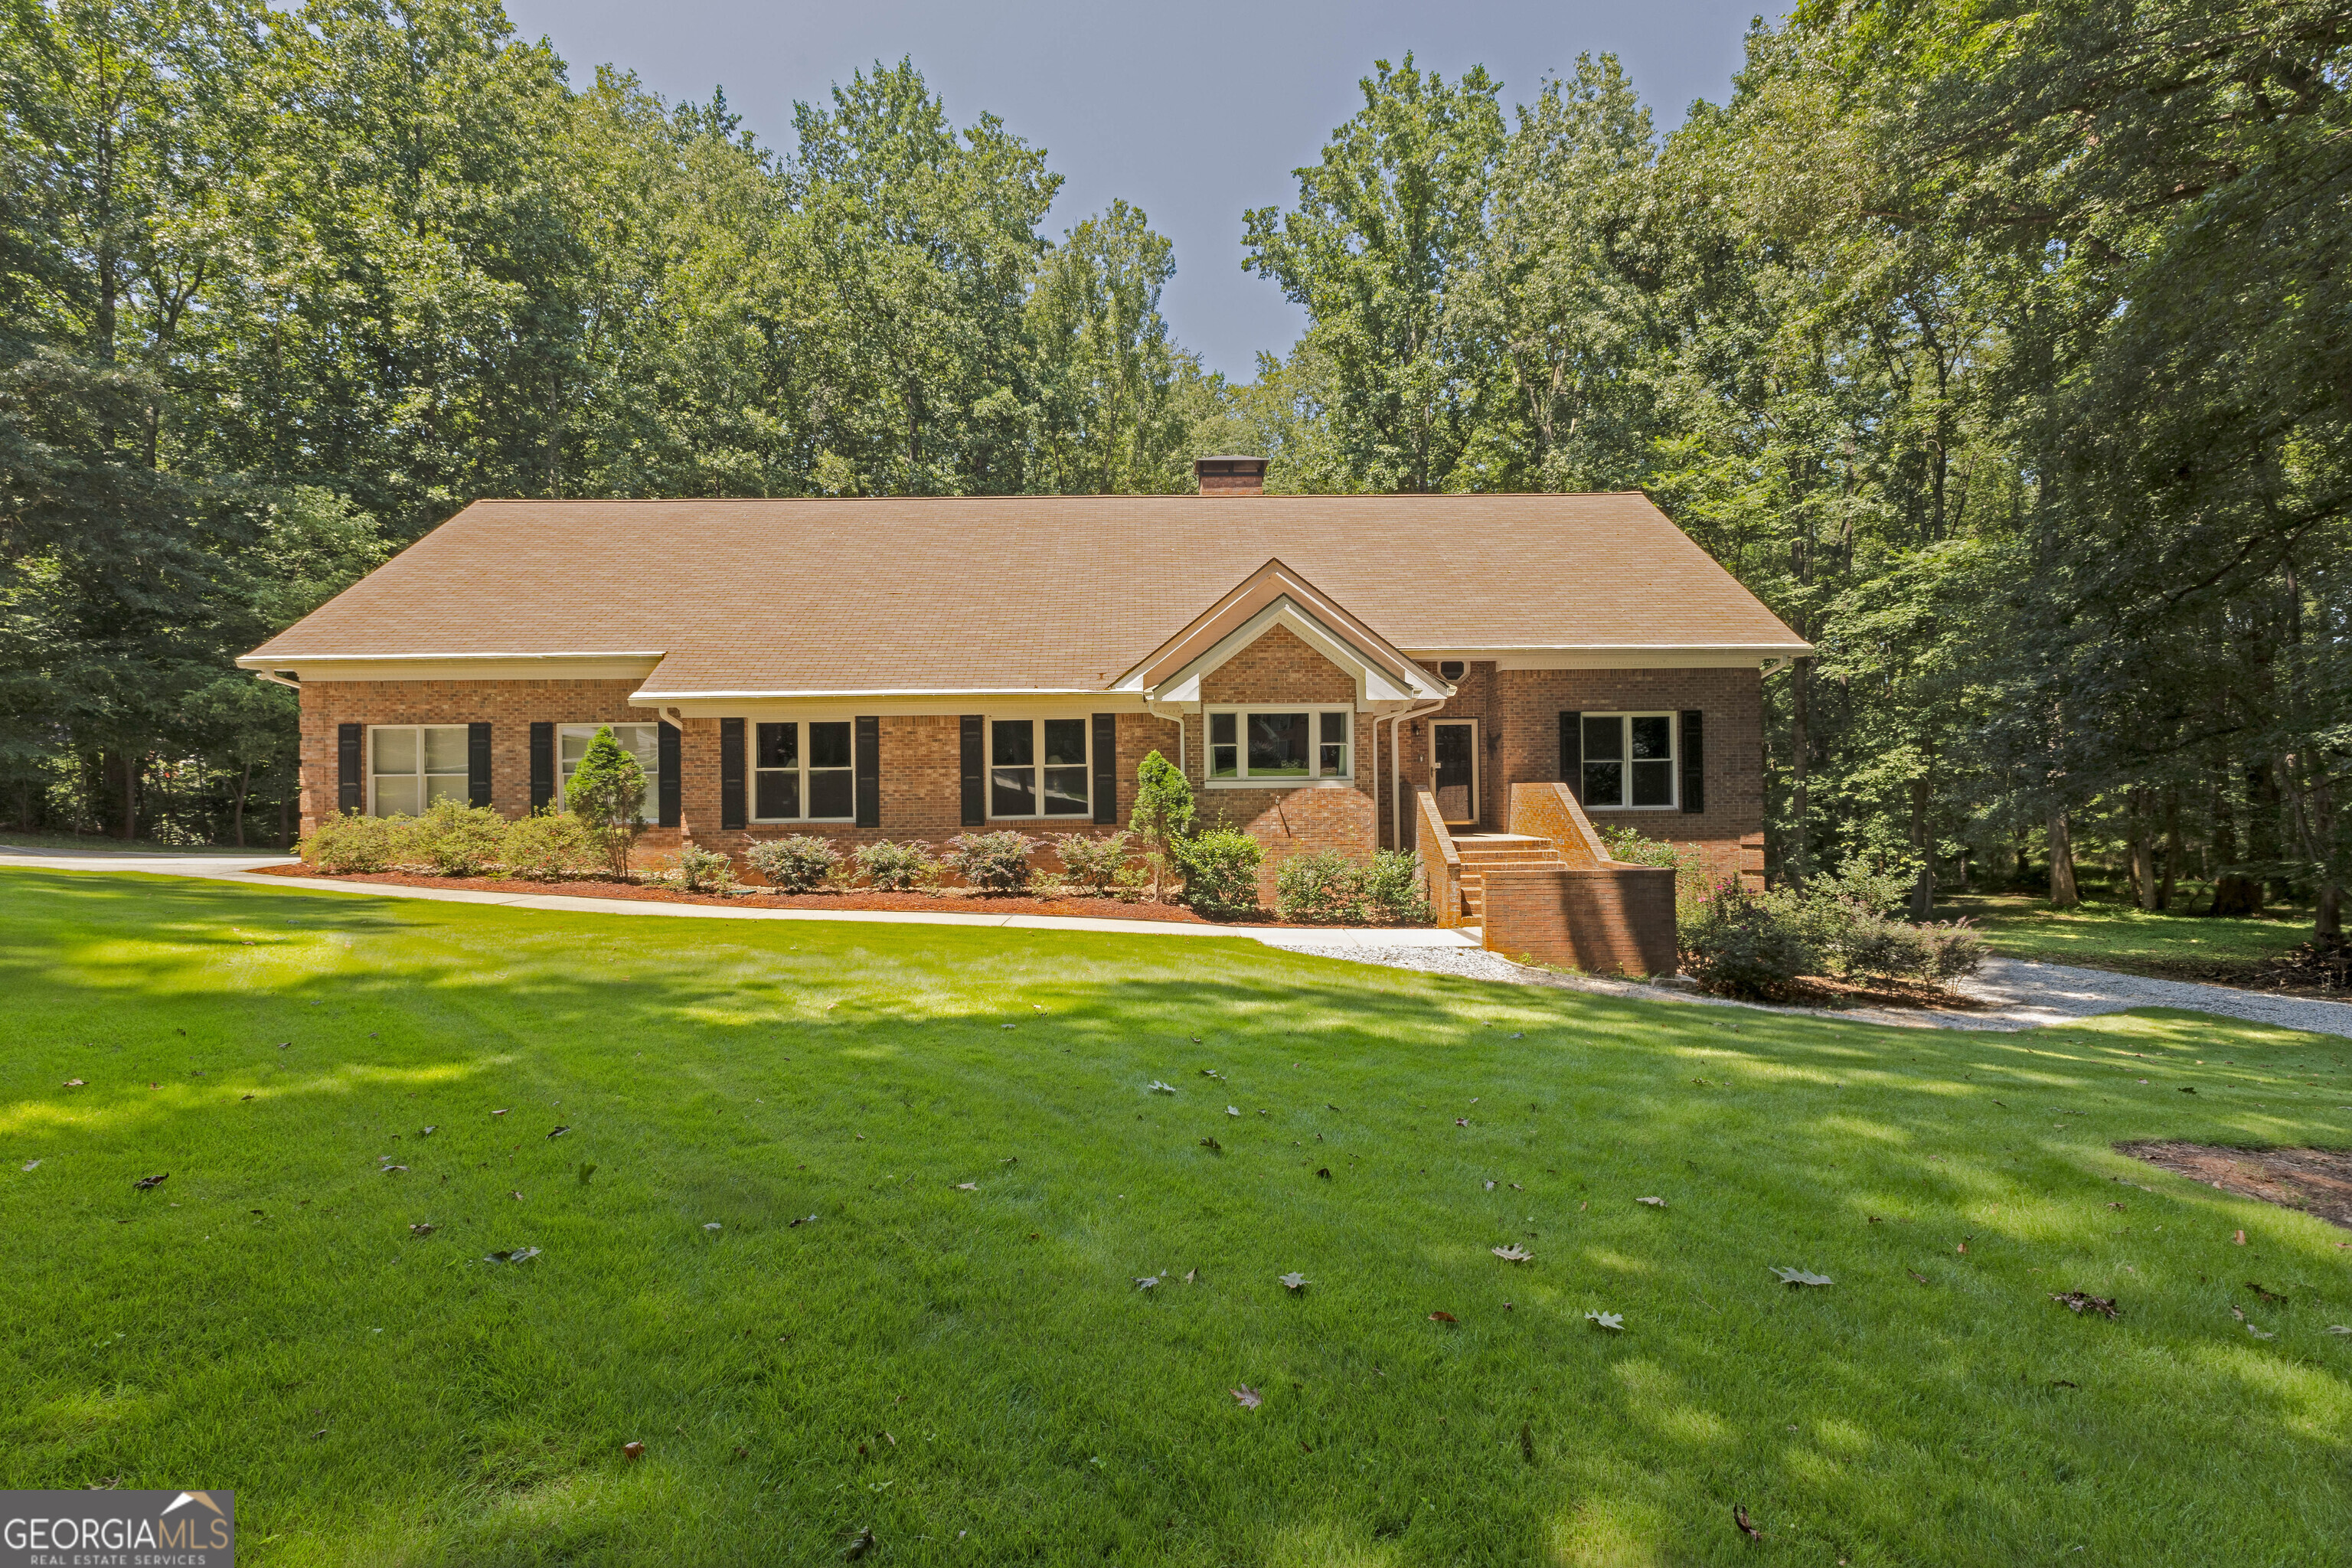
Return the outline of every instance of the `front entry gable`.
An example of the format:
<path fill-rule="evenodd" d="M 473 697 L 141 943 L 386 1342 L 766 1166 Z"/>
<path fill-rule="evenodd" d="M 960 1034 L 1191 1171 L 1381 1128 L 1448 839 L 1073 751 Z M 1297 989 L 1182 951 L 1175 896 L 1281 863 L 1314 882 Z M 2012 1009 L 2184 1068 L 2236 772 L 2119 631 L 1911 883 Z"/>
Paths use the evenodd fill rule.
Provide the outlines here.
<path fill-rule="evenodd" d="M 1110 686 L 1112 690 L 1137 693 L 1155 702 L 1194 703 L 1202 700 L 1202 681 L 1279 626 L 1352 679 L 1359 705 L 1405 703 L 1451 696 L 1451 687 L 1412 661 L 1381 635 L 1276 559 L 1269 561 Z"/>

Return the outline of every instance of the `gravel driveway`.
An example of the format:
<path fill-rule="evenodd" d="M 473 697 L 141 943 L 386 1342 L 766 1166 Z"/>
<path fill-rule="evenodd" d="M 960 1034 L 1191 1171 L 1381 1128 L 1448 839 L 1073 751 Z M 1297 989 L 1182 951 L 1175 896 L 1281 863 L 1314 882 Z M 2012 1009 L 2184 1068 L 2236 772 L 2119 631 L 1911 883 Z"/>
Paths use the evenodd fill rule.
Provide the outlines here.
<path fill-rule="evenodd" d="M 2108 971 L 1990 957 L 1977 976 L 1954 984 L 1952 989 L 1989 1005 L 1981 1011 L 1859 1007 L 1836 1010 L 1835 1016 L 1896 1026 L 2010 1031 L 2063 1023 L 2071 1019 L 2148 1006 L 2185 1009 L 2294 1029 L 2352 1037 L 2352 1004 L 2140 977 Z M 1632 998 L 1820 1016 L 1826 1010 L 1740 1003 L 1698 994 L 1685 983 L 1658 984 L 1564 974 L 1518 965 L 1482 949 L 1317 946 L 1311 939 L 1297 942 L 1276 940 L 1269 944 L 1330 957 L 1510 983 L 1549 985 Z"/>

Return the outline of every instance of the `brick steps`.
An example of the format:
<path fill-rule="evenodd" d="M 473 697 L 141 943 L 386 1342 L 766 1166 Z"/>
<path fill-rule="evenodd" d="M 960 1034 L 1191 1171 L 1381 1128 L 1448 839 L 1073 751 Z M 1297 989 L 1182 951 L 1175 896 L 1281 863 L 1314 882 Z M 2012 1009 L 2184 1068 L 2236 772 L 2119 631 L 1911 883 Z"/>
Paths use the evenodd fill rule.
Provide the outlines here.
<path fill-rule="evenodd" d="M 1485 878 L 1487 871 L 1562 866 L 1566 862 L 1551 840 L 1525 835 L 1488 834 L 1454 837 L 1454 841 L 1461 864 L 1460 884 L 1465 917 L 1474 923 L 1483 920 L 1485 901 Z"/>

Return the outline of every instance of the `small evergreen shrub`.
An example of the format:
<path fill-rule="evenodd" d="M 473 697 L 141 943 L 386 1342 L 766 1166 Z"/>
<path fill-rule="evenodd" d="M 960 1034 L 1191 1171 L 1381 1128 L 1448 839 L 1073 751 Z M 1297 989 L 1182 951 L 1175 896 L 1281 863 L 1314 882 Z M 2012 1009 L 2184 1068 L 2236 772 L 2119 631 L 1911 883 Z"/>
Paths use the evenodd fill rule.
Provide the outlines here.
<path fill-rule="evenodd" d="M 480 876 L 501 863 L 508 824 L 493 808 L 472 806 L 453 796 L 443 796 L 432 802 L 423 815 L 407 821 L 402 833 L 400 858 L 424 864 L 439 875 L 458 877 Z"/>
<path fill-rule="evenodd" d="M 834 875 L 842 864 L 843 857 L 828 839 L 814 835 L 794 835 L 753 845 L 745 854 L 745 861 L 776 889 L 792 893 L 814 890 Z"/>
<path fill-rule="evenodd" d="M 1178 868 L 1177 850 L 1192 823 L 1196 808 L 1191 788 L 1182 773 L 1155 749 L 1139 763 L 1137 793 L 1129 826 L 1144 846 L 1150 871 L 1152 902 L 1161 900 L 1166 872 Z"/>
<path fill-rule="evenodd" d="M 733 860 L 724 853 L 688 843 L 665 857 L 660 879 L 688 891 L 700 893 L 725 893 L 733 888 L 736 879 Z"/>
<path fill-rule="evenodd" d="M 1079 833 L 1064 833 L 1052 836 L 1062 870 L 1062 881 L 1070 890 L 1096 896 L 1108 896 L 1120 887 L 1129 861 L 1129 831 L 1122 829 L 1100 838 Z"/>
<path fill-rule="evenodd" d="M 1816 956 L 1801 922 L 1792 918 L 1781 901 L 1748 891 L 1733 879 L 1723 880 L 1678 923 L 1684 967 L 1702 989 L 1720 995 L 1769 1000 L 1785 996 L 1798 977 L 1813 970 Z"/>
<path fill-rule="evenodd" d="M 1414 854 L 1407 850 L 1378 849 L 1361 874 L 1360 889 L 1367 915 L 1377 921 L 1402 925 L 1428 924 L 1432 915 Z"/>
<path fill-rule="evenodd" d="M 301 839 L 298 847 L 301 858 L 324 871 L 339 873 L 383 871 L 392 861 L 404 818 L 381 818 L 341 813 L 322 818 L 317 826 Z"/>
<path fill-rule="evenodd" d="M 614 878 L 627 879 L 634 844 L 646 825 L 642 814 L 645 779 L 643 767 L 633 753 L 620 745 L 610 725 L 598 728 L 565 785 L 565 805 L 587 826 Z"/>
<path fill-rule="evenodd" d="M 1189 906 L 1210 918 L 1234 918 L 1256 911 L 1258 874 L 1264 858 L 1264 848 L 1245 832 L 1222 826 L 1179 840 L 1173 853 L 1184 880 L 1183 900 Z"/>
<path fill-rule="evenodd" d="M 1290 857 L 1278 867 L 1276 879 L 1276 911 L 1283 919 L 1310 923 L 1353 924 L 1361 922 L 1365 907 L 1362 868 L 1335 849 L 1326 848 Z"/>
<path fill-rule="evenodd" d="M 885 840 L 856 847 L 853 857 L 857 874 L 877 889 L 908 890 L 929 887 L 940 878 L 940 863 L 926 846 L 918 842 L 901 843 Z"/>
<path fill-rule="evenodd" d="M 1032 872 L 1031 855 L 1038 841 L 1027 836 L 1009 829 L 987 833 L 961 835 L 950 840 L 946 865 L 971 886 L 986 893 L 1016 893 L 1027 891 Z"/>
<path fill-rule="evenodd" d="M 549 807 L 506 825 L 499 858 L 509 876 L 539 880 L 556 880 L 585 873 L 601 866 L 604 858 L 585 825 L 576 816 Z"/>

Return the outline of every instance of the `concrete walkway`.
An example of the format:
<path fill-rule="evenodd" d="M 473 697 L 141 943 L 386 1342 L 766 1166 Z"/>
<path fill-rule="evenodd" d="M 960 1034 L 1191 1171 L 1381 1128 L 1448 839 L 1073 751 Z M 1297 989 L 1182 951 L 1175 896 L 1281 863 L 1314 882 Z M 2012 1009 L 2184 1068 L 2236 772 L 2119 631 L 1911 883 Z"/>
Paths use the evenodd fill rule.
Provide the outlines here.
<path fill-rule="evenodd" d="M 1285 948 L 1308 942 L 1318 948 L 1477 948 L 1476 931 L 1413 928 L 1308 928 L 1003 913 L 753 909 L 705 904 L 469 890 L 320 879 L 293 879 L 257 873 L 257 868 L 289 863 L 292 858 L 278 856 L 194 856 L 150 851 L 100 852 L 0 847 L 0 867 L 84 871 L 134 872 L 235 883 L 281 891 L 313 890 L 573 912 L 703 919 L 966 926 L 1165 936 L 1245 937 Z"/>

